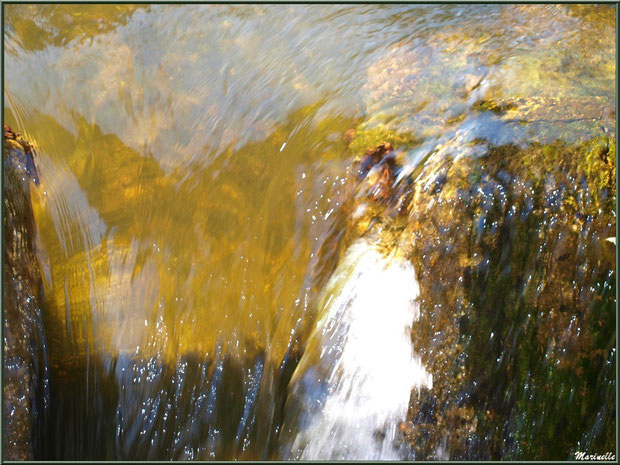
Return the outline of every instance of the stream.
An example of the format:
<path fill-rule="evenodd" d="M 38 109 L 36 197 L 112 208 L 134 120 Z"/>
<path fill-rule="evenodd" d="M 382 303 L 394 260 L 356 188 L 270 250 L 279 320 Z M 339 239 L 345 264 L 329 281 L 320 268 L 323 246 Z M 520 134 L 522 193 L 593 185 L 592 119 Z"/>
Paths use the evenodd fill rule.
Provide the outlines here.
<path fill-rule="evenodd" d="M 24 357 L 44 369 L 45 408 L 35 409 L 36 436 L 31 453 L 36 460 L 573 460 L 578 452 L 603 454 L 616 451 L 616 8 L 608 5 L 392 5 L 4 4 L 4 122 L 34 145 L 37 179 L 29 187 L 34 223 L 32 234 L 44 297 L 38 329 L 42 347 Z M 372 162 L 368 151 L 388 142 L 393 147 Z"/>

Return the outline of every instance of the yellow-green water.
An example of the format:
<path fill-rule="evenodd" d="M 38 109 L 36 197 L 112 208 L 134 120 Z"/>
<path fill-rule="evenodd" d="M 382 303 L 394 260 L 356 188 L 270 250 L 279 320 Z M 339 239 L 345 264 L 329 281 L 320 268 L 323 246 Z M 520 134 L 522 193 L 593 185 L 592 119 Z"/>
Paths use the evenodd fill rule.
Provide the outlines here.
<path fill-rule="evenodd" d="M 419 168 L 425 155 L 447 135 L 460 130 L 493 145 L 562 141 L 572 144 L 615 132 L 615 9 L 609 6 L 537 5 L 5 5 L 4 120 L 35 143 L 41 184 L 33 192 L 39 254 L 44 274 L 51 364 L 58 373 L 77 371 L 70 388 L 64 388 L 66 374 L 52 374 L 59 395 L 54 441 L 64 446 L 50 446 L 50 458 L 275 458 L 277 434 L 278 371 L 314 323 L 319 283 L 325 282 L 319 248 L 339 228 L 347 170 L 357 154 L 375 143 L 373 129 L 399 142 L 412 168 Z M 242 388 L 226 402 L 219 391 L 201 403 L 213 389 L 213 372 L 223 353 L 239 361 Z M 134 360 L 148 360 L 186 381 L 183 401 L 166 380 Z M 104 405 L 113 405 L 117 411 L 99 427 L 85 419 Z M 190 375 L 179 369 L 188 356 L 198 364 L 210 360 L 208 372 Z M 517 107 L 501 117 L 483 109 L 516 101 Z M 147 375 L 133 379 L 120 373 L 133 367 Z M 252 360 L 261 353 L 273 379 Z M 346 132 L 353 127 L 359 135 L 348 150 Z M 208 409 L 219 409 L 223 427 L 205 413 Z M 183 418 L 171 423 L 167 419 L 174 410 Z"/>

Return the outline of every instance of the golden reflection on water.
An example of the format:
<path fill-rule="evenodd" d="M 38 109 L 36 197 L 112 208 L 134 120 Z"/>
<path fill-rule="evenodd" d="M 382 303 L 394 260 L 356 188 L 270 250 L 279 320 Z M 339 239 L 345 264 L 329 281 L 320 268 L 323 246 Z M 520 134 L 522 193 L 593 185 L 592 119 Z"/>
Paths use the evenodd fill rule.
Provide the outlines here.
<path fill-rule="evenodd" d="M 5 5 L 5 122 L 24 131 L 37 147 L 41 185 L 33 195 L 50 317 L 52 360 L 90 353 L 156 355 L 173 364 L 180 354 L 211 354 L 219 340 L 233 353 L 267 348 L 274 364 L 280 363 L 296 331 L 313 320 L 312 275 L 319 246 L 338 226 L 342 183 L 352 159 L 342 134 L 361 123 L 407 134 L 421 145 L 472 116 L 473 95 L 489 100 L 539 98 L 613 102 L 615 69 L 615 10 L 610 7 L 545 5 L 427 6 L 325 6 Z M 565 114 L 539 122 L 535 111 L 529 114 L 549 138 L 589 134 L 600 130 L 600 119 Z M 532 135 L 523 125 L 502 127 L 500 141 L 522 141 Z M 611 134 L 615 129 L 615 114 L 603 122 Z"/>
<path fill-rule="evenodd" d="M 51 45 L 56 46 L 64 46 L 74 40 L 82 40 L 91 39 L 95 36 L 109 31 L 121 24 L 125 24 L 135 10 L 139 8 L 147 8 L 147 5 L 98 5 L 94 4 L 74 5 L 59 4 L 53 5 L 47 5 L 26 4 L 24 5 L 13 5 L 5 10 L 5 23 L 14 29 L 20 48 L 29 51 L 41 50 Z"/>
<path fill-rule="evenodd" d="M 34 209 L 50 267 L 48 296 L 53 296 L 56 317 L 67 338 L 84 345 L 90 339 L 101 350 L 134 352 L 139 347 L 146 356 L 166 345 L 165 354 L 173 359 L 181 352 L 209 353 L 218 337 L 235 343 L 267 345 L 281 359 L 290 335 L 278 328 L 290 328 L 302 309 L 290 314 L 302 286 L 311 252 L 318 245 L 308 238 L 307 217 L 296 209 L 297 197 L 313 205 L 313 213 L 324 215 L 335 192 L 323 191 L 317 200 L 312 190 L 319 181 L 309 173 L 326 169 L 320 166 L 344 150 L 339 136 L 348 122 L 336 122 L 324 142 L 310 151 L 305 145 L 310 131 L 298 127 L 295 135 L 285 140 L 285 127 L 263 141 L 249 144 L 218 159 L 208 167 L 186 173 L 166 175 L 152 158 L 142 157 L 115 137 L 80 120 L 77 138 L 46 116 L 32 122 L 30 130 L 52 132 L 62 140 L 61 170 L 52 182 L 43 184 Z M 148 348 L 148 340 L 163 331 L 156 346 Z M 64 195 L 75 194 L 77 206 L 69 206 Z M 339 166 L 325 168 L 337 174 Z"/>
<path fill-rule="evenodd" d="M 276 360 L 281 357 L 295 322 L 303 313 L 295 301 L 304 296 L 304 279 L 318 235 L 309 227 L 336 194 L 337 184 L 322 184 L 327 173 L 344 176 L 345 145 L 341 136 L 360 112 L 359 104 L 348 114 L 324 101 L 292 110 L 269 97 L 271 82 L 283 95 L 306 96 L 315 83 L 351 91 L 356 82 L 329 80 L 324 63 L 314 61 L 313 45 L 302 42 L 321 20 L 353 37 L 321 52 L 333 61 L 340 47 L 363 48 L 365 39 L 381 54 L 396 57 L 372 61 L 370 69 L 350 69 L 366 79 L 362 107 L 371 120 L 391 111 L 397 120 L 407 120 L 412 103 L 425 116 L 415 125 L 399 126 L 422 138 L 438 134 L 447 125 L 441 111 L 455 103 L 453 87 L 464 71 L 488 73 L 492 97 L 566 96 L 613 90 L 614 63 L 612 36 L 586 33 L 591 21 L 611 29 L 614 10 L 604 8 L 583 10 L 553 6 L 490 8 L 495 14 L 485 24 L 475 15 L 436 28 L 419 47 L 400 39 L 396 48 L 388 48 L 358 23 L 347 28 L 341 18 L 358 15 L 359 9 L 338 7 L 341 17 L 330 18 L 330 7 L 288 7 L 292 13 L 315 12 L 308 22 L 295 17 L 282 33 L 269 38 L 270 23 L 277 20 L 267 7 L 185 7 L 202 15 L 203 22 L 190 19 L 182 28 L 178 7 L 141 7 L 130 5 L 11 5 L 6 8 L 8 62 L 5 121 L 25 130 L 39 146 L 44 181 L 34 209 L 49 267 L 47 285 L 58 327 L 73 350 L 87 343 L 109 352 L 162 350 L 173 360 L 180 351 L 209 352 L 217 338 L 272 347 Z M 303 69 L 287 62 L 292 48 L 304 54 Z M 157 40 L 159 29 L 168 19 L 169 42 Z M 258 49 L 251 36 L 257 36 L 274 50 Z M 30 70 L 26 84 L 12 70 Z M 263 13 L 252 21 L 244 17 L 251 8 Z M 393 13 L 406 25 L 415 14 Z M 452 8 L 435 9 L 435 14 L 449 18 Z M 406 72 L 405 81 L 384 73 L 387 68 L 392 73 Z M 389 18 L 386 8 L 377 8 L 377 19 Z M 32 67 L 38 60 L 51 65 L 52 69 Z M 252 101 L 259 102 L 262 112 L 252 114 Z M 290 35 L 295 47 L 279 42 Z M 398 53 L 401 48 L 412 51 L 402 59 Z M 214 148 L 206 134 L 220 140 Z M 205 36 L 205 30 L 215 30 L 219 36 Z M 329 220 L 319 227 L 329 231 Z M 583 12 L 588 21 L 576 21 Z M 270 105 L 281 111 L 276 118 Z M 154 34 L 151 45 L 143 40 Z M 147 342 L 156 334 L 157 344 Z"/>

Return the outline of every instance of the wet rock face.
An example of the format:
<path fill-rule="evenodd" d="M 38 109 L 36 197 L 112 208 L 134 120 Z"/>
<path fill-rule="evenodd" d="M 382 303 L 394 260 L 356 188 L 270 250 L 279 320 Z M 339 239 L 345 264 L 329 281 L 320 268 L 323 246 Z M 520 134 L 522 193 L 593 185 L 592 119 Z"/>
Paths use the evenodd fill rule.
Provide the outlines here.
<path fill-rule="evenodd" d="M 406 222 L 406 214 L 412 193 L 412 181 L 407 177 L 400 182 L 396 182 L 402 167 L 398 144 L 403 142 L 398 134 L 391 143 L 389 138 L 392 134 L 379 131 L 369 131 L 357 133 L 352 129 L 345 134 L 352 160 L 346 173 L 347 181 L 342 190 L 342 208 L 336 212 L 337 218 L 333 230 L 322 243 L 311 266 L 312 280 L 312 289 L 322 289 L 335 269 L 343 253 L 352 242 L 362 237 L 370 238 L 379 249 L 388 253 L 392 251 L 400 237 L 400 232 Z"/>
<path fill-rule="evenodd" d="M 407 209 L 412 197 L 412 182 L 408 176 L 399 181 L 398 177 L 403 167 L 399 155 L 391 142 L 383 142 L 367 150 L 361 158 L 354 163 L 353 168 L 355 183 L 346 202 L 344 210 L 348 217 L 348 225 L 349 235 L 351 239 L 364 236 L 371 236 L 380 247 L 392 248 L 398 239 L 398 231 L 402 230 L 406 221 Z"/>
<path fill-rule="evenodd" d="M 406 232 L 415 245 L 411 258 L 415 265 L 420 286 L 420 321 L 413 327 L 413 336 L 428 371 L 434 374 L 433 388 L 412 397 L 408 420 L 401 430 L 416 459 L 441 458 L 475 460 L 544 458 L 558 460 L 572 459 L 575 449 L 612 450 L 615 443 L 615 246 L 606 239 L 615 236 L 615 140 L 596 138 L 586 143 L 571 146 L 560 142 L 547 145 L 533 144 L 526 149 L 510 145 L 489 148 L 487 153 L 475 159 L 467 157 L 427 162 L 417 184 Z M 440 172 L 443 180 L 439 186 L 433 181 Z"/>
<path fill-rule="evenodd" d="M 381 229 L 385 250 L 400 250 L 414 263 L 420 287 L 420 320 L 413 325 L 412 337 L 427 370 L 433 374 L 433 388 L 414 391 L 407 420 L 399 425 L 402 441 L 410 446 L 412 459 L 474 460 L 573 459 L 575 449 L 612 450 L 615 445 L 615 245 L 608 239 L 615 237 L 616 143 L 601 130 L 584 142 L 563 142 L 495 145 L 491 142 L 457 131 L 453 139 L 446 139 L 409 173 L 401 172 L 389 140 L 399 150 L 420 144 L 407 134 L 359 126 L 349 146 L 358 156 L 356 183 L 348 213 L 348 231 L 369 237 Z M 552 108 L 537 108 L 535 115 L 546 120 Z M 388 223 L 398 240 L 385 241 Z M 520 107 L 500 110 L 500 114 L 519 111 Z M 394 206 L 400 203 L 404 208 L 394 215 Z M 562 125 L 567 116 L 557 117 Z"/>
<path fill-rule="evenodd" d="M 389 143 L 382 143 L 375 147 L 366 151 L 363 158 L 360 160 L 354 170 L 357 174 L 357 184 L 354 189 L 353 198 L 349 199 L 354 217 L 359 216 L 360 208 L 364 208 L 367 204 L 371 204 L 377 207 L 387 207 L 392 200 L 394 195 L 394 190 L 395 171 L 397 168 L 392 145 Z"/>
<path fill-rule="evenodd" d="M 9 164 L 17 179 L 21 179 L 22 183 L 26 183 L 29 178 L 37 185 L 39 184 L 38 174 L 34 160 L 34 150 L 31 144 L 25 140 L 21 138 L 21 133 L 13 131 L 8 125 L 4 125 L 3 131 L 5 148 L 5 170 Z M 26 197 L 30 197 L 28 192 Z"/>
<path fill-rule="evenodd" d="M 5 210 L 3 258 L 4 266 L 4 338 L 3 342 L 4 356 L 4 458 L 8 460 L 31 460 L 37 458 L 42 447 L 42 425 L 48 397 L 47 366 L 42 312 L 43 290 L 40 271 L 34 252 L 34 221 L 30 197 L 30 179 L 38 181 L 34 164 L 32 147 L 18 138 L 20 137 L 5 125 L 4 134 L 4 206 Z"/>

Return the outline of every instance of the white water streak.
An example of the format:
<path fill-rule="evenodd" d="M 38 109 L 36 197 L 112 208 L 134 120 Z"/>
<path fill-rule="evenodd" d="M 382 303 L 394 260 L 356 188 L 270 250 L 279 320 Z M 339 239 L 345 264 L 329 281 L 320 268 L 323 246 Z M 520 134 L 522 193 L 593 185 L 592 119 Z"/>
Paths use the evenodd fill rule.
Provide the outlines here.
<path fill-rule="evenodd" d="M 352 245 L 328 284 L 323 299 L 322 315 L 310 337 L 307 349 L 291 382 L 291 396 L 298 396 L 297 430 L 292 449 L 293 457 L 304 459 L 376 459 L 393 460 L 402 458 L 395 446 L 398 423 L 405 420 L 412 389 L 432 386 L 432 376 L 426 372 L 414 350 L 411 338 L 411 324 L 419 318 L 419 307 L 416 300 L 420 291 L 412 263 L 396 257 L 385 257 L 366 241 L 360 240 Z"/>

